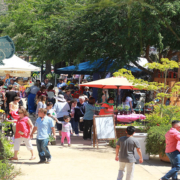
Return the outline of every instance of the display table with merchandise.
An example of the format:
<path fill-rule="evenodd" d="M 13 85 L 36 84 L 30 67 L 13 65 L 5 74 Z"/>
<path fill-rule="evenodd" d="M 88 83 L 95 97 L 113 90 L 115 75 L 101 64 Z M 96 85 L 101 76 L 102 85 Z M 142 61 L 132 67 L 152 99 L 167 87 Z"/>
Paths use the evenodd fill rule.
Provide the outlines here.
<path fill-rule="evenodd" d="M 142 114 L 131 114 L 129 115 L 117 115 L 117 121 L 120 122 L 130 122 L 140 120 L 138 119 L 142 120 L 146 118 L 146 116 Z"/>

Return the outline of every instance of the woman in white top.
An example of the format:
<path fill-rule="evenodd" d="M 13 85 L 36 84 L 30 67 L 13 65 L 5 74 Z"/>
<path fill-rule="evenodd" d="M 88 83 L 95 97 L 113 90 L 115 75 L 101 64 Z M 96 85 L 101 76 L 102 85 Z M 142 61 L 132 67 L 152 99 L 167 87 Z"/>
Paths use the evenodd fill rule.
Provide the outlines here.
<path fill-rule="evenodd" d="M 126 107 L 124 106 L 129 106 L 130 111 L 134 112 L 132 111 L 134 111 L 132 106 L 132 102 L 131 93 L 130 92 L 126 92 L 122 99 L 123 106 Z"/>
<path fill-rule="evenodd" d="M 58 121 L 63 121 L 63 117 L 64 115 L 68 116 L 70 111 L 70 107 L 67 101 L 65 100 L 63 95 L 61 94 L 59 94 L 57 98 L 58 101 L 56 102 L 53 108 L 55 111 L 56 112 Z M 56 126 L 57 124 L 57 129 L 59 132 L 59 136 L 61 136 L 62 124 L 58 124 L 57 122 Z"/>
<path fill-rule="evenodd" d="M 40 108 L 46 108 L 46 96 L 42 95 L 40 98 L 40 100 L 37 105 L 36 112 L 37 116 L 38 114 L 38 112 Z"/>

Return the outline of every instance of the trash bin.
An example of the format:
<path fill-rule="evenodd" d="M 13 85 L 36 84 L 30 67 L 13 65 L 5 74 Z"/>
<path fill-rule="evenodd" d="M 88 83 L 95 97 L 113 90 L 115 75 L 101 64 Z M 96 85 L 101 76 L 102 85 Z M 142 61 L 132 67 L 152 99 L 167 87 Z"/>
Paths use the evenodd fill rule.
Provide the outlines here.
<path fill-rule="evenodd" d="M 149 154 L 146 153 L 146 144 L 145 140 L 147 136 L 147 133 L 134 133 L 133 137 L 139 141 L 142 153 L 142 154 L 144 160 L 149 160 Z M 135 158 L 138 159 L 139 159 L 139 156 L 136 149 L 135 150 Z"/>

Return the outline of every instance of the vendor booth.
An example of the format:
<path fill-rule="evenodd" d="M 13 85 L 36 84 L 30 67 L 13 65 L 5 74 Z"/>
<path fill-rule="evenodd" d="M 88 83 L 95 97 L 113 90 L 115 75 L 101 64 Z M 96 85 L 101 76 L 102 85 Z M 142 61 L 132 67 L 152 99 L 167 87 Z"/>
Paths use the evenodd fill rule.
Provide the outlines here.
<path fill-rule="evenodd" d="M 23 77 L 31 77 L 31 72 L 34 71 L 41 71 L 41 69 L 40 68 L 33 65 L 16 56 L 17 55 L 13 55 L 12 57 L 8 59 L 4 59 L 3 61 L 3 65 L 0 65 L 0 76 L 6 76 L 4 75 L 9 74 L 10 76 Z"/>
<path fill-rule="evenodd" d="M 106 72 L 106 73 L 110 72 L 114 72 L 121 68 L 124 68 L 128 70 L 131 70 L 131 72 L 136 73 L 141 73 L 142 71 L 142 70 L 136 67 L 129 65 L 127 65 L 123 67 L 120 65 L 116 63 L 117 62 L 113 60 L 112 62 L 111 59 L 107 65 L 107 62 L 103 59 L 102 58 L 92 62 L 91 61 L 87 61 L 79 64 L 76 66 L 74 65 L 66 67 L 55 69 L 55 73 L 62 74 L 92 74 L 93 76 L 93 80 L 97 80 L 100 79 L 101 75 L 99 74 Z M 97 90 L 94 86 L 93 90 L 94 98 L 97 99 Z"/>
<path fill-rule="evenodd" d="M 112 77 L 110 78 L 102 79 L 95 81 L 94 81 L 87 83 L 82 84 L 79 86 L 84 86 L 100 88 L 105 89 L 123 89 L 138 90 L 133 83 L 128 81 L 126 78 L 122 77 Z M 132 122 L 141 119 L 141 120 L 146 118 L 145 117 L 143 114 L 135 114 L 121 115 L 117 114 L 116 119 L 119 122 Z"/>

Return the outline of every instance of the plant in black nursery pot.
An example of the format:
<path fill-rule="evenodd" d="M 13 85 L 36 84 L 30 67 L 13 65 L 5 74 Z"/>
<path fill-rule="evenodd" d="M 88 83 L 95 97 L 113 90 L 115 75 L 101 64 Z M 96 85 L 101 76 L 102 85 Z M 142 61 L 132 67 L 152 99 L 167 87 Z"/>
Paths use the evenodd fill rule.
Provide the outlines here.
<path fill-rule="evenodd" d="M 56 141 L 54 137 L 51 135 L 49 137 L 49 141 L 51 144 L 52 145 L 56 145 Z"/>

